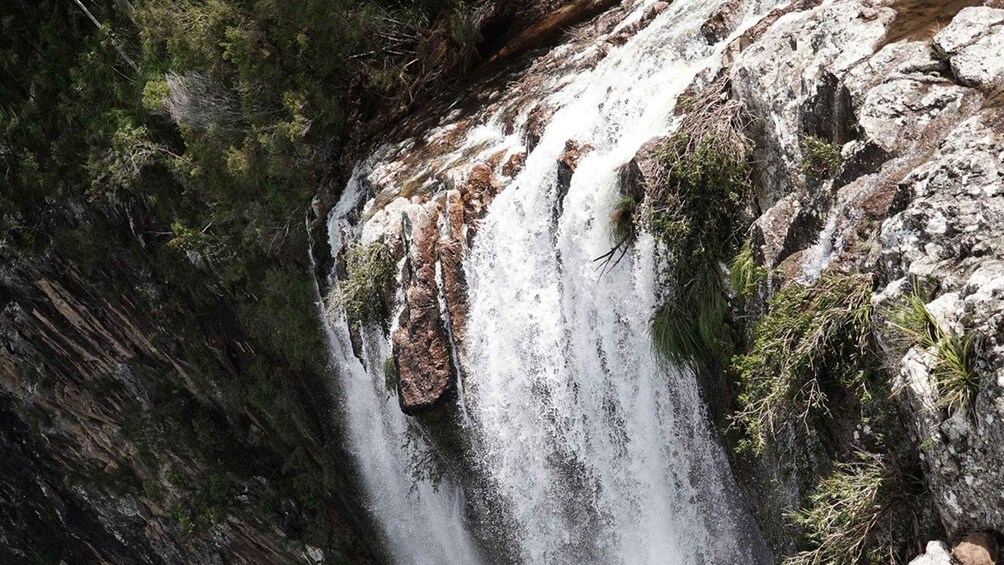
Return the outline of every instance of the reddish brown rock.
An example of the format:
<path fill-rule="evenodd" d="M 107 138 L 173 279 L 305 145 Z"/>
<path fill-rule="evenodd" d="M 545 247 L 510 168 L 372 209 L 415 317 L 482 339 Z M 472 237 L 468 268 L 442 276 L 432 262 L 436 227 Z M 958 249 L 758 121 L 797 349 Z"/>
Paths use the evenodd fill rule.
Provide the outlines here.
<path fill-rule="evenodd" d="M 527 156 L 527 152 L 521 151 L 512 154 L 501 167 L 501 175 L 508 177 L 513 177 L 519 173 L 524 168 Z"/>
<path fill-rule="evenodd" d="M 612 45 L 618 46 L 622 45 L 644 28 L 662 12 L 668 7 L 669 3 L 660 1 L 655 3 L 647 9 L 639 20 L 625 27 L 608 38 L 607 42 Z"/>
<path fill-rule="evenodd" d="M 575 171 L 581 159 L 593 149 L 591 145 L 573 140 L 567 140 L 564 151 L 558 159 L 558 182 L 562 192 L 566 191 L 570 185 L 571 178 Z"/>
<path fill-rule="evenodd" d="M 997 562 L 998 554 L 998 545 L 995 538 L 991 535 L 986 533 L 975 533 L 967 536 L 953 548 L 951 555 L 955 562 L 961 565 L 993 565 Z"/>
<path fill-rule="evenodd" d="M 543 135 L 545 127 L 553 116 L 555 111 L 552 107 L 544 105 L 540 105 L 530 112 L 525 127 L 524 136 L 524 143 L 528 151 L 532 151 L 537 145 Z"/>
<path fill-rule="evenodd" d="M 462 347 L 467 309 L 467 284 L 462 263 L 463 259 L 465 235 L 465 213 L 463 200 L 459 191 L 454 190 L 447 194 L 447 206 L 446 229 L 440 234 L 439 249 L 439 258 L 441 266 L 443 290 L 449 327 L 456 348 Z"/>
<path fill-rule="evenodd" d="M 462 196 L 465 207 L 465 219 L 468 223 L 482 217 L 491 201 L 495 198 L 501 189 L 501 185 L 497 180 L 491 167 L 486 164 L 480 163 L 473 166 L 469 174 L 467 181 L 460 186 L 459 191 Z"/>
<path fill-rule="evenodd" d="M 729 0 L 725 5 L 711 16 L 701 27 L 701 32 L 706 41 L 712 45 L 719 42 L 729 36 L 735 28 L 739 21 L 742 11 L 742 0 Z"/>
<path fill-rule="evenodd" d="M 399 328 L 393 335 L 393 351 L 399 374 L 399 398 L 401 409 L 410 414 L 432 407 L 441 401 L 451 389 L 455 380 L 449 339 L 440 314 L 439 293 L 436 274 L 439 235 L 438 222 L 442 205 L 425 206 L 413 219 L 408 239 L 409 254 L 402 282 L 405 298 L 405 306 L 399 321 Z"/>

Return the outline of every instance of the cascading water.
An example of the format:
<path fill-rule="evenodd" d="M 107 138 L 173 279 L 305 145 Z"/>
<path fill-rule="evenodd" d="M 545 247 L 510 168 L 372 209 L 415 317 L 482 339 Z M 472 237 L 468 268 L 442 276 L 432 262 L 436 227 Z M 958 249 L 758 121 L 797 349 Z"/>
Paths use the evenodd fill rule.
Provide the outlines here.
<path fill-rule="evenodd" d="M 698 29 L 724 3 L 720 0 L 679 0 L 623 46 L 614 49 L 593 69 L 558 79 L 560 86 L 546 101 L 557 110 L 522 170 L 491 204 L 464 265 L 469 288 L 463 401 L 477 470 L 489 479 L 497 505 L 508 514 L 506 537 L 517 561 L 528 563 L 760 563 L 766 555 L 758 536 L 748 530 L 722 451 L 708 425 L 693 373 L 661 362 L 652 351 L 649 321 L 659 299 L 657 243 L 643 234 L 622 263 L 602 274 L 593 260 L 611 249 L 610 211 L 620 198 L 617 170 L 649 139 L 669 130 L 675 100 L 700 72 L 716 65 L 726 41 L 709 47 Z M 385 336 L 378 329 L 365 335 L 363 362 L 354 356 L 344 319 L 332 320 L 332 344 L 339 361 L 351 437 L 373 514 L 381 524 L 395 559 L 402 563 L 476 563 L 481 561 L 465 526 L 463 498 L 458 487 L 445 483 L 438 491 L 419 479 L 415 496 L 404 450 L 407 423 L 395 400 L 386 396 L 380 367 L 390 351 Z M 348 219 L 364 198 L 360 180 L 380 158 L 375 156 L 352 178 L 330 220 L 332 251 L 341 249 L 344 234 L 360 234 Z M 556 162 L 570 138 L 589 144 L 593 149 L 579 162 L 566 195 L 559 194 Z M 467 145 L 503 147 L 519 143 L 505 134 L 498 114 L 470 133 Z M 642 2 L 627 19 L 635 18 L 652 2 Z M 748 6 L 751 15 L 771 6 Z M 479 522 L 492 522 L 496 516 L 480 516 Z"/>
<path fill-rule="evenodd" d="M 433 485 L 428 481 L 412 479 L 413 468 L 406 442 L 422 441 L 407 434 L 408 423 L 396 400 L 388 394 L 382 373 L 384 360 L 389 356 L 389 346 L 378 328 L 364 328 L 363 350 L 358 358 L 354 352 L 346 319 L 343 314 L 327 322 L 328 336 L 340 378 L 349 433 L 350 446 L 362 477 L 369 509 L 381 527 L 391 556 L 399 563 L 412 563 L 417 565 L 472 564 L 480 561 L 464 525 L 461 493 L 451 485 Z M 364 194 L 355 174 L 329 218 L 329 242 L 332 250 L 341 250 L 344 235 L 354 232 L 348 218 Z"/>

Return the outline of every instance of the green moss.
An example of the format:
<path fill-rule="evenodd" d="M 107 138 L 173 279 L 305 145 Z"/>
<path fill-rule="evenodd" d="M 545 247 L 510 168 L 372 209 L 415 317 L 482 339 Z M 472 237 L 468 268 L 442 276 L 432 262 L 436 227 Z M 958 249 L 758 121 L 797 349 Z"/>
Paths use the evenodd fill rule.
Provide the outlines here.
<path fill-rule="evenodd" d="M 809 136 L 802 139 L 803 161 L 803 173 L 807 179 L 813 182 L 818 182 L 831 177 L 839 170 L 843 161 L 839 148 L 819 137 Z"/>
<path fill-rule="evenodd" d="M 825 387 L 835 384 L 850 390 L 862 390 L 863 375 L 871 349 L 872 331 L 871 276 L 827 275 L 812 287 L 793 283 L 781 290 L 769 301 L 770 311 L 755 327 L 753 345 L 750 352 L 736 357 L 733 362 L 740 384 L 739 409 L 733 420 L 745 434 L 741 446 L 751 448 L 754 453 L 761 453 L 781 427 L 789 423 L 805 424 L 811 414 L 825 409 Z"/>
<path fill-rule="evenodd" d="M 389 313 L 386 298 L 389 286 L 396 274 L 396 264 L 387 245 L 381 242 L 375 242 L 367 245 L 356 243 L 349 246 L 345 254 L 345 265 L 346 277 L 338 282 L 330 297 L 330 307 L 343 309 L 351 326 L 369 322 L 383 322 Z"/>

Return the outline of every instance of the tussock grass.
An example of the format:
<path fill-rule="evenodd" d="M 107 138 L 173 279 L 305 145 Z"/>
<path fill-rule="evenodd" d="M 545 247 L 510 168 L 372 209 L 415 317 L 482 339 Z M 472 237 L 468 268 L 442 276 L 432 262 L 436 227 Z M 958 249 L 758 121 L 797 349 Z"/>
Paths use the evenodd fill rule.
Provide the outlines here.
<path fill-rule="evenodd" d="M 767 273 L 766 269 L 757 265 L 752 249 L 752 241 L 747 239 L 731 263 L 729 268 L 730 278 L 730 283 L 733 289 L 739 296 L 748 297 L 754 293 L 758 284 L 766 279 Z"/>
<path fill-rule="evenodd" d="M 961 336 L 949 330 L 944 329 L 926 307 L 926 302 L 916 288 L 912 293 L 906 296 L 902 302 L 889 308 L 885 313 L 888 323 L 900 336 L 902 343 L 909 347 L 916 346 L 924 348 L 933 355 L 935 362 L 932 373 L 938 392 L 938 405 L 951 412 L 969 409 L 979 390 L 979 378 L 973 369 L 973 346 L 976 334 L 969 332 Z"/>
<path fill-rule="evenodd" d="M 822 379 L 829 378 L 851 390 L 863 388 L 863 361 L 871 352 L 872 330 L 871 277 L 866 275 L 826 275 L 814 286 L 808 287 L 793 283 L 780 291 L 769 301 L 770 311 L 754 328 L 754 342 L 750 352 L 736 357 L 733 364 L 740 380 L 739 409 L 732 419 L 745 434 L 740 446 L 758 454 L 762 452 L 782 426 L 791 421 L 807 426 L 807 420 L 814 411 L 826 410 Z"/>
<path fill-rule="evenodd" d="M 385 296 L 390 282 L 396 274 L 396 263 L 387 245 L 381 242 L 376 242 L 366 245 L 357 242 L 349 246 L 345 254 L 346 279 L 339 281 L 329 296 L 329 309 L 344 309 L 350 325 L 354 326 L 362 323 L 383 321 L 388 314 Z"/>

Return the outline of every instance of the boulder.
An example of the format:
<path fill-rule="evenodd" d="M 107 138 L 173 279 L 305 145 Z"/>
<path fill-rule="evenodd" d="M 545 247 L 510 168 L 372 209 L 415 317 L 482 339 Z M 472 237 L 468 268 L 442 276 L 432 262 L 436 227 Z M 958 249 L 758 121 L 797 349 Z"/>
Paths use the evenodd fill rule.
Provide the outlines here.
<path fill-rule="evenodd" d="M 439 291 L 436 272 L 439 235 L 438 223 L 441 211 L 441 205 L 423 207 L 410 219 L 405 220 L 410 225 L 405 238 L 408 254 L 402 282 L 404 289 L 404 307 L 399 320 L 399 327 L 392 337 L 393 353 L 398 369 L 399 402 L 403 412 L 411 414 L 436 406 L 453 388 L 456 376 L 448 334 L 440 312 Z"/>
<path fill-rule="evenodd" d="M 953 565 L 951 556 L 949 553 L 948 547 L 944 542 L 938 541 L 931 541 L 927 544 L 925 553 L 912 560 L 908 565 Z"/>
<path fill-rule="evenodd" d="M 951 554 L 952 558 L 960 565 L 995 565 L 998 557 L 998 545 L 996 540 L 993 535 L 985 533 L 975 533 L 967 536 L 954 547 Z"/>
<path fill-rule="evenodd" d="M 934 47 L 938 53 L 949 61 L 953 75 L 960 84 L 973 87 L 994 83 L 1002 79 L 1004 69 L 1004 9 L 984 7 L 971 7 L 963 10 L 955 17 L 949 25 L 934 37 Z"/>

